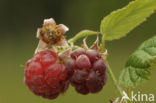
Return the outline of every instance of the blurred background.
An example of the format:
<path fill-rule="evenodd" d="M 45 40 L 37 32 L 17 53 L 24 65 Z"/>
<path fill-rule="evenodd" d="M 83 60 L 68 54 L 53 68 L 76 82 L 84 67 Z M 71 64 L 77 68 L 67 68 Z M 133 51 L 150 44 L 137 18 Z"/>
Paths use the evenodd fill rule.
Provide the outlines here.
<path fill-rule="evenodd" d="M 107 83 L 104 87 L 102 91 L 97 94 L 91 94 L 84 96 L 79 94 L 74 91 L 74 88 L 70 86 L 69 90 L 65 94 L 54 100 L 49 100 L 33 95 L 24 84 L 24 68 L 19 65 L 24 65 L 27 60 L 32 57 L 34 51 L 37 45 L 38 41 L 36 38 L 36 32 L 37 28 L 42 26 L 43 19 L 48 18 L 54 18 L 58 24 L 62 23 L 66 25 L 70 28 L 70 31 L 66 33 L 66 37 L 69 38 L 73 36 L 80 31 L 84 29 L 89 29 L 99 31 L 99 26 L 101 21 L 103 17 L 107 15 L 112 11 L 121 8 L 126 5 L 132 0 L 0 0 L 0 103 L 96 103 L 94 102 L 103 103 L 108 103 L 111 98 L 119 97 L 110 79 L 108 79 Z M 110 42 L 106 42 L 106 46 L 109 52 L 109 59 L 111 67 L 112 67 L 116 77 L 118 77 L 121 70 L 123 69 L 125 62 L 132 52 L 145 40 L 155 35 L 156 33 L 156 14 L 153 14 L 147 21 L 137 28 L 131 32 L 130 32 L 128 36 L 121 39 Z M 132 90 L 139 91 L 142 93 L 151 93 L 156 95 L 156 84 L 155 80 L 156 76 L 156 70 L 152 70 L 152 74 L 151 79 L 138 88 Z M 96 37 L 91 37 L 91 40 L 95 40 Z M 79 45 L 82 42 L 78 42 Z"/>

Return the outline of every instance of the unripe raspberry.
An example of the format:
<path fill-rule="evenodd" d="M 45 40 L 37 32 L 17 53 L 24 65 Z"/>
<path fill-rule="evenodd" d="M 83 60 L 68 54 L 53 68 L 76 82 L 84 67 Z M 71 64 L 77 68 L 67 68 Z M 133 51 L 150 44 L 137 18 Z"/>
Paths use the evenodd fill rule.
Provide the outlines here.
<path fill-rule="evenodd" d="M 104 61 L 101 57 L 100 53 L 99 52 L 95 50 L 91 50 L 91 49 L 86 51 L 83 49 L 76 49 L 78 50 L 74 50 L 71 54 L 70 64 L 66 65 L 66 67 L 72 69 L 73 73 L 73 74 L 70 78 L 70 82 L 77 92 L 82 94 L 95 93 L 99 92 L 103 87 L 106 82 L 107 76 L 106 71 L 106 67 Z"/>
<path fill-rule="evenodd" d="M 28 61 L 26 66 L 25 73 L 25 83 L 32 92 L 37 95 L 41 96 L 45 98 L 52 99 L 56 98 L 59 94 L 64 92 L 67 90 L 69 83 L 67 79 L 68 77 L 68 72 L 65 66 L 62 64 L 57 63 L 58 58 L 56 53 L 52 51 L 48 50 L 44 50 L 44 51 L 39 52 L 35 54 L 33 58 Z"/>

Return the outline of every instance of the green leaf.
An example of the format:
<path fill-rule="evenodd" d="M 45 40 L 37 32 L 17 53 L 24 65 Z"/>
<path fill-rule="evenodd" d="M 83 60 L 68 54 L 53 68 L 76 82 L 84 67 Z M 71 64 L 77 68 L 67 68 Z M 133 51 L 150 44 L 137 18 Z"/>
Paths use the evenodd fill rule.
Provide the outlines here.
<path fill-rule="evenodd" d="M 89 30 L 85 30 L 81 31 L 78 33 L 72 38 L 67 42 L 72 43 L 81 38 L 86 36 L 97 35 L 101 33 Z"/>
<path fill-rule="evenodd" d="M 137 0 L 130 2 L 127 6 L 123 8 L 113 12 L 107 16 L 102 20 L 100 28 L 100 32 L 105 36 L 105 40 L 121 39 L 119 38 L 126 36 L 126 34 L 143 22 L 145 21 L 147 17 L 148 17 L 153 13 L 156 8 L 156 0 Z"/>
<path fill-rule="evenodd" d="M 129 86 L 133 86 L 133 87 L 137 86 L 137 85 L 142 83 L 147 80 L 149 80 L 150 74 L 151 74 L 150 72 L 151 68 L 155 67 L 156 65 L 156 36 L 154 36 L 154 37 L 146 41 L 131 55 L 126 63 L 125 67 L 122 71 L 119 77 L 119 83 L 122 84 L 127 87 Z"/>

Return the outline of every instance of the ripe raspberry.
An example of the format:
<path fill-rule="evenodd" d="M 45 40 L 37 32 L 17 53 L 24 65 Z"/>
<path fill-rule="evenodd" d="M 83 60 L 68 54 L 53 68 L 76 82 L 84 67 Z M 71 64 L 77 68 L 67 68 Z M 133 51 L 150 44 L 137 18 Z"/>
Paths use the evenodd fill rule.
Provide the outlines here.
<path fill-rule="evenodd" d="M 98 51 L 94 50 L 87 50 L 86 53 L 89 58 L 91 62 L 94 62 L 100 58 L 100 53 Z"/>
<path fill-rule="evenodd" d="M 27 65 L 26 63 L 25 76 L 25 83 L 31 91 L 35 94 L 39 96 L 41 96 L 45 98 L 51 99 L 55 99 L 59 94 L 65 92 L 67 89 L 69 85 L 69 83 L 67 79 L 67 75 L 68 71 L 67 70 L 63 64 L 60 64 L 56 62 L 58 58 L 56 53 L 52 51 L 48 50 L 44 50 L 46 51 L 43 51 L 36 53 L 32 59 L 28 60 Z"/>
<path fill-rule="evenodd" d="M 75 60 L 69 59 L 71 60 L 67 60 L 66 62 L 66 66 L 69 68 L 67 68 L 68 72 L 68 77 L 71 77 L 74 71 L 73 68 L 77 68 L 75 64 Z"/>
<path fill-rule="evenodd" d="M 85 54 L 85 50 L 81 48 L 74 50 L 71 54 L 71 58 L 76 59 L 79 55 L 84 54 Z"/>
<path fill-rule="evenodd" d="M 91 63 L 89 59 L 86 55 L 83 54 L 79 56 L 78 57 L 76 60 L 76 64 L 78 68 L 83 69 L 89 69 L 91 67 Z"/>
<path fill-rule="evenodd" d="M 106 82 L 107 76 L 106 71 L 106 67 L 104 61 L 101 57 L 100 53 L 98 51 L 89 49 L 90 50 L 85 51 L 84 49 L 76 49 L 78 50 L 74 50 L 71 54 L 71 59 L 67 61 L 66 66 L 68 70 L 72 71 L 70 75 L 70 83 L 74 86 L 76 91 L 79 93 L 84 94 L 84 95 L 90 93 L 96 93 L 100 91 L 103 87 Z"/>
<path fill-rule="evenodd" d="M 88 72 L 86 71 L 79 70 L 75 70 L 73 77 L 74 81 L 76 81 L 78 83 L 84 83 L 88 76 Z"/>
<path fill-rule="evenodd" d="M 102 59 L 98 59 L 100 60 L 95 61 L 93 65 L 93 70 L 94 70 L 99 73 L 102 74 L 104 74 L 106 71 L 106 67 Z"/>

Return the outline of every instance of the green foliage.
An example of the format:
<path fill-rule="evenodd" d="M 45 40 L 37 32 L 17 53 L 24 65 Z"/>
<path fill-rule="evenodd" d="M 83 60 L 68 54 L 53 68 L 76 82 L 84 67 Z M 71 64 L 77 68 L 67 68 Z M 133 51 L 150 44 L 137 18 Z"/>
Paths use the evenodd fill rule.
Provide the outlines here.
<path fill-rule="evenodd" d="M 152 67 L 154 67 L 156 64 L 156 36 L 154 36 L 154 37 L 146 41 L 131 55 L 128 60 L 125 67 L 122 71 L 119 78 L 119 82 L 125 86 L 138 86 L 136 85 L 142 83 L 147 80 L 148 80 L 151 73 L 150 71 Z"/>
<path fill-rule="evenodd" d="M 105 36 L 105 40 L 121 39 L 119 38 L 126 36 L 126 34 L 143 22 L 145 21 L 147 17 L 148 17 L 153 13 L 156 8 L 156 0 L 136 0 L 131 2 L 130 1 L 129 5 L 123 8 L 113 12 L 109 15 L 104 18 L 101 23 L 100 30 L 101 33 Z"/>

